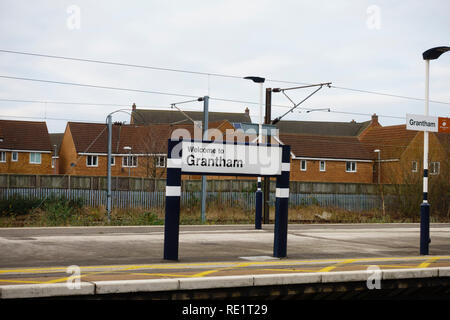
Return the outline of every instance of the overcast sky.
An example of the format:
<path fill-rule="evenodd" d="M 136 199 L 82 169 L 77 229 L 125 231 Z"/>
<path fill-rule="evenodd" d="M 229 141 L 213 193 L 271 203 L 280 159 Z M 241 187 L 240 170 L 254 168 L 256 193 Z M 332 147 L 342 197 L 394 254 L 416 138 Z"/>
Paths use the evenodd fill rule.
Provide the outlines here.
<path fill-rule="evenodd" d="M 244 77 L 254 75 L 269 79 L 306 83 L 332 82 L 334 86 L 380 92 L 424 99 L 425 64 L 421 53 L 430 47 L 450 45 L 450 0 L 412 1 L 279 1 L 260 0 L 194 1 L 41 1 L 1 0 L 0 5 L 0 50 L 6 50 L 107 61 Z M 211 96 L 210 111 L 243 112 L 248 105 L 254 122 L 259 120 L 259 87 L 250 81 L 242 79 L 89 63 L 22 55 L 0 52 L 0 76 L 20 77 L 196 96 Z M 167 108 L 172 103 L 189 99 L 177 96 L 81 87 L 0 78 L 0 119 L 46 119 L 50 132 L 63 132 L 67 120 L 104 122 L 107 114 L 135 103 L 142 108 Z M 334 112 L 291 113 L 284 119 L 326 121 L 367 121 L 374 112 L 380 115 L 379 121 L 384 125 L 405 123 L 405 113 L 424 114 L 424 101 L 376 95 L 335 88 L 324 88 L 302 105 L 306 108 L 330 108 Z M 449 116 L 450 104 L 450 52 L 431 62 L 430 99 L 447 103 L 430 103 L 430 115 Z M 298 102 L 310 93 L 311 88 L 288 92 L 292 99 Z M 274 95 L 273 104 L 290 107 L 290 101 L 279 93 Z M 186 110 L 202 110 L 202 103 L 197 102 L 179 106 Z M 265 87 L 291 87 L 295 84 L 266 81 Z M 273 118 L 284 113 L 288 108 L 273 107 Z M 108 105 L 50 104 L 55 101 L 64 102 L 103 104 Z M 50 103 L 12 102 L 7 99 L 45 101 Z M 254 102 L 254 104 L 219 101 L 215 98 Z M 116 114 L 114 120 L 129 120 L 128 114 Z M 339 112 L 363 113 L 368 115 L 347 114 Z"/>

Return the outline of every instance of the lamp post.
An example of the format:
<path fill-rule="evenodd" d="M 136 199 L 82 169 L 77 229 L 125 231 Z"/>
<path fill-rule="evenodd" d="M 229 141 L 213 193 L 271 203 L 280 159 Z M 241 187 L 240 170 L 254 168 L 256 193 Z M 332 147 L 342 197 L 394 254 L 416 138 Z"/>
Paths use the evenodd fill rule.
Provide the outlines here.
<path fill-rule="evenodd" d="M 131 166 L 130 161 L 132 164 L 131 153 L 132 148 L 129 146 L 124 146 L 124 150 L 128 151 L 128 156 L 127 163 L 129 170 L 128 169 L 129 173 L 129 178 L 131 175 Z"/>
<path fill-rule="evenodd" d="M 110 223 L 110 219 L 112 207 L 112 193 L 111 188 L 112 190 L 111 179 L 111 170 L 112 148 L 112 114 L 109 114 L 107 117 L 108 138 L 107 149 L 107 203 L 106 207 L 107 211 L 107 219 L 108 223 Z"/>
<path fill-rule="evenodd" d="M 378 184 L 380 184 L 380 179 L 381 161 L 380 156 L 381 158 L 380 153 L 382 152 L 378 149 L 375 149 L 374 152 L 378 154 Z"/>
<path fill-rule="evenodd" d="M 123 112 L 128 114 L 131 116 L 131 120 L 135 123 L 134 116 L 136 114 L 142 118 L 142 115 L 134 112 L 134 109 L 119 109 L 108 114 L 106 118 L 106 122 L 108 135 L 107 150 L 107 201 L 106 205 L 107 213 L 107 219 L 110 224 L 110 220 L 112 208 L 112 193 L 111 172 L 112 148 L 112 115 L 119 112 Z M 128 110 L 132 111 L 132 113 L 129 113 Z M 135 108 L 135 104 L 133 104 L 133 108 Z"/>
<path fill-rule="evenodd" d="M 428 255 L 429 253 L 430 234 L 429 217 L 430 206 L 428 202 L 428 160 L 429 138 L 428 131 L 424 131 L 424 146 L 423 169 L 423 201 L 420 208 L 420 255 Z M 438 59 L 442 54 L 450 50 L 450 47 L 437 47 L 426 50 L 422 55 L 425 62 L 425 116 L 429 116 L 429 70 L 430 60 Z"/>
<path fill-rule="evenodd" d="M 263 200 L 261 186 L 261 178 L 259 175 L 257 182 L 257 189 L 255 199 L 256 197 L 255 210 L 255 229 L 262 229 L 262 212 Z M 262 137 L 263 115 L 263 85 L 265 81 L 265 78 L 251 76 L 243 78 L 247 80 L 251 80 L 256 83 L 260 83 L 260 101 L 259 120 L 258 139 L 258 143 L 261 144 L 262 142 Z M 270 143 L 267 140 L 266 143 Z"/>
<path fill-rule="evenodd" d="M 381 150 L 379 149 L 375 149 L 374 152 L 378 154 L 378 184 L 380 191 L 382 203 L 382 208 L 383 216 L 385 216 L 385 211 L 384 194 L 383 189 L 381 183 Z"/>
<path fill-rule="evenodd" d="M 208 140 L 208 118 L 209 100 L 209 96 L 203 96 L 205 97 L 200 97 L 194 100 L 191 100 L 174 103 L 171 104 L 171 108 L 175 108 L 179 111 L 188 119 L 194 124 L 194 139 L 196 138 L 196 134 L 197 130 L 200 126 L 197 122 L 176 105 L 194 102 L 198 101 L 199 102 L 203 102 L 203 119 L 201 127 L 202 127 L 202 136 L 201 140 Z M 206 176 L 202 174 L 201 183 L 201 222 L 204 223 L 206 222 L 206 199 L 207 193 L 206 195 L 207 183 Z"/>

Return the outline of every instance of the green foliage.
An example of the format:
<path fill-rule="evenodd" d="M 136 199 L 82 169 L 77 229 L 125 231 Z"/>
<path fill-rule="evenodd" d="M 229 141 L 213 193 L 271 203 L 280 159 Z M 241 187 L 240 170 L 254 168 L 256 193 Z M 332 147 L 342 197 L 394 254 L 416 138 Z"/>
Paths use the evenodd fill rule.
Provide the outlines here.
<path fill-rule="evenodd" d="M 123 225 L 164 225 L 164 220 L 159 218 L 155 212 L 138 210 L 134 209 L 129 210 L 119 210 L 113 213 L 111 217 L 111 225 L 116 225 L 118 226 Z M 105 218 L 104 224 L 108 224 L 107 223 Z"/>
<path fill-rule="evenodd" d="M 10 199 L 4 199 L 0 200 L 0 216 L 11 216 L 24 215 L 29 213 L 40 205 L 41 200 L 35 198 L 27 199 L 20 195 L 15 194 Z"/>
<path fill-rule="evenodd" d="M 82 199 L 77 199 L 71 200 L 61 197 L 51 196 L 43 200 L 35 198 L 27 198 L 16 194 L 9 198 L 0 200 L 0 216 L 10 217 L 14 218 L 18 216 L 27 216 L 37 209 L 45 212 L 45 225 L 57 225 L 66 224 L 71 217 L 83 207 L 83 203 Z"/>
<path fill-rule="evenodd" d="M 162 225 L 164 224 L 164 220 L 160 219 L 155 212 L 145 211 L 145 212 L 137 217 L 136 221 L 136 225 Z"/>

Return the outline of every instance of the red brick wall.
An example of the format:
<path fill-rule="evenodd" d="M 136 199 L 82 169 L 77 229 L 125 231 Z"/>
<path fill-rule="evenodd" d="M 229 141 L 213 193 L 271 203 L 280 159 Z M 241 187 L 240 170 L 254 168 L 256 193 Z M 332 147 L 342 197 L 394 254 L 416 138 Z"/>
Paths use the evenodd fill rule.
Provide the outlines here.
<path fill-rule="evenodd" d="M 115 164 L 111 166 L 111 172 L 112 176 L 126 176 L 130 175 L 132 177 L 153 177 L 160 178 L 164 176 L 166 168 L 154 168 L 153 163 L 153 158 L 149 158 L 144 156 L 138 157 L 137 167 L 122 167 L 122 156 L 115 156 Z M 97 157 L 98 161 L 97 166 L 87 166 L 87 155 L 78 155 L 69 161 L 77 164 L 64 172 L 67 174 L 75 175 L 106 176 L 107 174 L 107 156 L 103 155 L 98 155 Z"/>
<path fill-rule="evenodd" d="M 356 172 L 346 172 L 346 161 L 325 161 L 326 171 L 323 172 L 319 170 L 319 160 L 307 160 L 307 171 L 300 171 L 300 160 L 295 159 L 291 159 L 290 177 L 291 181 L 300 181 L 323 182 L 339 182 L 362 183 L 373 183 L 373 163 L 369 162 L 357 162 Z"/>
<path fill-rule="evenodd" d="M 30 164 L 30 152 L 18 152 L 18 161 L 11 161 L 12 153 L 11 151 L 6 151 L 6 162 L 0 162 L 0 173 L 8 173 L 31 174 L 52 174 L 53 170 L 51 167 L 51 163 L 52 153 L 41 153 L 41 164 Z"/>
<path fill-rule="evenodd" d="M 391 162 L 381 162 L 381 183 L 410 183 L 414 181 L 420 181 L 423 176 L 423 133 L 419 132 L 409 144 L 401 155 L 399 161 Z M 448 160 L 446 152 L 444 148 L 433 133 L 429 133 L 429 162 L 440 162 L 440 174 L 444 175 L 448 175 Z M 417 171 L 412 173 L 412 162 L 417 160 Z M 378 162 L 374 165 L 378 166 Z M 383 152 L 382 147 L 380 152 Z"/>

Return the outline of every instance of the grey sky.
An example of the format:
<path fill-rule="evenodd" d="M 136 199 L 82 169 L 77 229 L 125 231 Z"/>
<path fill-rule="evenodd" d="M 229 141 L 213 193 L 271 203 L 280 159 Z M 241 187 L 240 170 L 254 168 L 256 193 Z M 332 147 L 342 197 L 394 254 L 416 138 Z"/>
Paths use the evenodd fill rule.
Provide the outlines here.
<path fill-rule="evenodd" d="M 47 54 L 240 76 L 255 75 L 273 79 L 307 83 L 332 82 L 336 86 L 382 92 L 420 98 L 424 97 L 424 64 L 421 53 L 431 47 L 450 44 L 450 1 L 237 1 L 17 1 L 1 0 L 0 5 L 0 49 Z M 0 75 L 33 78 L 202 96 L 259 102 L 258 86 L 246 80 L 104 65 L 0 53 Z M 0 99 L 15 99 L 118 104 L 111 106 L 100 106 L 11 102 L 0 101 L 0 116 L 55 118 L 103 122 L 108 113 L 134 102 L 140 107 L 168 107 L 171 103 L 186 100 L 180 97 L 38 83 L 0 78 Z M 335 111 L 388 115 L 402 117 L 407 113 L 423 114 L 424 102 L 355 92 L 333 88 L 325 88 L 303 105 L 309 108 L 329 107 Z M 450 103 L 450 52 L 431 62 L 430 99 Z M 340 121 L 366 121 L 370 117 L 337 113 L 314 112 L 309 114 L 294 112 L 285 119 Z M 254 121 L 258 120 L 259 105 L 211 100 L 210 110 L 241 112 L 248 106 Z M 430 115 L 449 116 L 450 104 L 430 103 Z M 50 132 L 63 132 L 66 121 L 47 120 Z M 405 123 L 403 119 L 379 117 L 383 125 Z M 71 4 L 80 9 L 79 29 L 74 22 L 74 11 L 68 12 Z M 289 100 L 278 94 L 273 99 L 274 104 L 290 106 Z M 311 90 L 291 92 L 294 99 L 300 102 Z M 285 87 L 294 85 L 266 81 L 265 87 Z M 182 105 L 187 110 L 201 110 L 201 103 Z M 273 109 L 274 117 L 288 110 L 278 107 Z M 129 120 L 129 115 L 116 115 L 115 120 Z"/>

